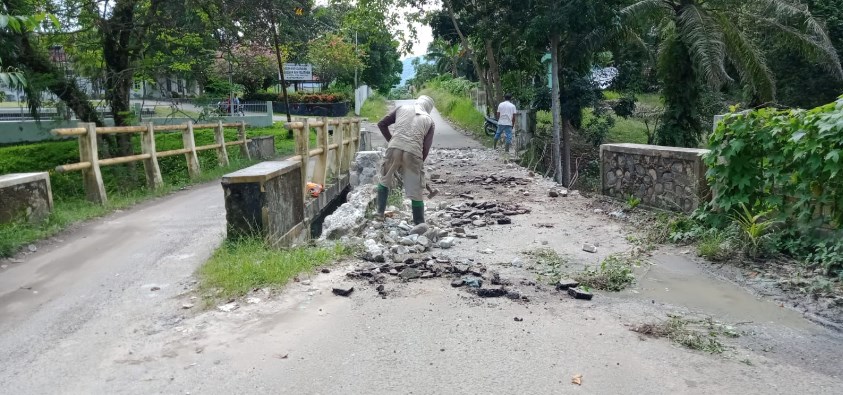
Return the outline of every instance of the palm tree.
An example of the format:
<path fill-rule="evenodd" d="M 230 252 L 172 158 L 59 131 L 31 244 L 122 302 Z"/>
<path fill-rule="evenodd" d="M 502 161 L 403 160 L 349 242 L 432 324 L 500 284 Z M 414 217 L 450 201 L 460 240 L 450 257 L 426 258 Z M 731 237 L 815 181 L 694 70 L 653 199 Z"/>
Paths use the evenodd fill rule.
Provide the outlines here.
<path fill-rule="evenodd" d="M 431 43 L 428 52 L 425 56 L 428 60 L 434 60 L 438 71 L 442 73 L 446 72 L 450 72 L 453 77 L 457 78 L 459 64 L 465 54 L 460 44 L 450 44 L 448 41 L 437 40 Z"/>
<path fill-rule="evenodd" d="M 756 103 L 773 102 L 776 95 L 775 80 L 763 54 L 753 38 L 753 34 L 774 35 L 777 39 L 809 59 L 821 64 L 837 78 L 843 78 L 843 71 L 837 54 L 822 24 L 811 15 L 807 7 L 795 0 L 641 0 L 621 9 L 621 32 L 641 43 L 635 31 L 636 27 L 647 26 L 658 31 L 662 43 L 658 49 L 657 66 L 662 81 L 665 109 L 661 125 L 656 133 L 656 144 L 692 147 L 698 146 L 702 130 L 700 118 L 701 98 L 705 85 L 715 91 L 738 80 Z"/>

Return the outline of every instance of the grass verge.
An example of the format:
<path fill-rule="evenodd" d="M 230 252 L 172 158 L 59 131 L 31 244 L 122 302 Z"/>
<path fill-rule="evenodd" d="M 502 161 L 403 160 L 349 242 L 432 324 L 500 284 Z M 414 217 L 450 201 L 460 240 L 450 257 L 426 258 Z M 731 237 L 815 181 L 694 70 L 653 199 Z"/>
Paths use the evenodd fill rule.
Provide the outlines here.
<path fill-rule="evenodd" d="M 598 267 L 593 268 L 587 267 L 581 272 L 575 275 L 574 279 L 582 285 L 586 290 L 591 289 L 596 289 L 616 292 L 625 289 L 634 282 L 633 267 L 641 264 L 640 260 L 635 259 L 621 255 L 611 255 L 602 261 Z"/>
<path fill-rule="evenodd" d="M 475 108 L 470 98 L 457 96 L 441 90 L 428 88 L 423 90 L 421 94 L 429 96 L 434 99 L 436 109 L 445 117 L 461 128 L 471 131 L 475 137 L 488 143 L 492 142 L 491 137 L 486 136 L 483 129 L 485 121 L 484 115 Z"/>
<path fill-rule="evenodd" d="M 363 104 L 360 111 L 360 116 L 369 119 L 370 122 L 377 122 L 385 116 L 387 115 L 387 104 L 386 100 L 382 95 L 374 94 L 367 99 Z"/>
<path fill-rule="evenodd" d="M 225 300 L 244 295 L 253 290 L 258 288 L 283 286 L 298 274 L 332 262 L 351 254 L 351 249 L 340 244 L 330 247 L 302 247 L 284 250 L 269 248 L 261 238 L 245 238 L 235 241 L 226 241 L 198 271 L 200 279 L 200 290 L 210 301 Z"/>

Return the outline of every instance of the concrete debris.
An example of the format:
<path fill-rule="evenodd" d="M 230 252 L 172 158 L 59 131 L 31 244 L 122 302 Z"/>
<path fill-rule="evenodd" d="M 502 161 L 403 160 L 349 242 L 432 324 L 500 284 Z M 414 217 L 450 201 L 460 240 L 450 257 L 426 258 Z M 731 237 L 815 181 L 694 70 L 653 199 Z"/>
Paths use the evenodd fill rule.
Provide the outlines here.
<path fill-rule="evenodd" d="M 256 297 L 250 297 L 246 299 L 247 304 L 257 304 L 261 302 L 261 299 Z"/>
<path fill-rule="evenodd" d="M 438 244 L 440 248 L 444 249 L 448 249 L 452 247 L 456 244 L 456 242 L 455 238 L 451 237 L 447 237 L 442 239 L 441 239 Z"/>
<path fill-rule="evenodd" d="M 226 304 L 218 306 L 217 305 L 217 309 L 223 312 L 231 312 L 239 308 L 240 307 L 238 303 L 234 302 L 231 302 Z"/>
<path fill-rule="evenodd" d="M 490 255 L 495 253 L 495 251 L 490 249 L 485 249 L 481 251 L 479 251 L 480 253 Z"/>
<path fill-rule="evenodd" d="M 456 279 L 451 282 L 451 286 L 457 288 L 457 287 L 461 287 L 465 285 L 465 280 L 463 279 Z"/>
<path fill-rule="evenodd" d="M 629 216 L 623 212 L 619 210 L 615 211 L 613 211 L 609 213 L 609 216 L 616 219 L 625 219 Z"/>
<path fill-rule="evenodd" d="M 323 268 L 322 270 L 321 268 L 321 273 L 326 274 L 330 273 L 331 271 L 331 270 L 327 268 Z"/>
<path fill-rule="evenodd" d="M 354 291 L 354 287 L 352 286 L 344 286 L 342 287 L 336 287 L 332 289 L 332 293 L 339 296 L 347 297 Z"/>
<path fill-rule="evenodd" d="M 525 320 L 522 318 L 518 317 L 514 317 L 514 321 L 517 322 L 522 322 Z"/>
<path fill-rule="evenodd" d="M 190 303 L 186 303 L 182 305 L 182 309 L 188 310 L 186 309 L 192 309 L 194 306 L 194 304 Z"/>
<path fill-rule="evenodd" d="M 410 230 L 410 234 L 421 235 L 423 235 L 429 231 L 429 225 L 425 223 L 420 223 L 422 224 L 417 225 Z"/>
<path fill-rule="evenodd" d="M 597 251 L 597 246 L 593 245 L 594 244 L 584 243 L 582 249 L 583 251 L 591 253 L 596 253 Z"/>
<path fill-rule="evenodd" d="M 418 270 L 414 268 L 407 268 L 402 271 L 398 276 L 405 281 L 418 278 L 421 277 L 422 273 Z"/>
<path fill-rule="evenodd" d="M 373 185 L 377 183 L 379 179 L 379 171 L 383 158 L 383 154 L 379 151 L 361 151 L 356 154 L 355 158 L 350 167 L 350 184 L 355 188 L 361 185 Z"/>
<path fill-rule="evenodd" d="M 593 213 L 594 212 L 596 214 L 600 214 L 604 213 L 604 210 L 600 209 L 594 209 Z"/>
<path fill-rule="evenodd" d="M 550 189 L 548 192 L 548 196 L 554 198 L 559 197 L 559 195 L 558 191 L 554 189 Z"/>
<path fill-rule="evenodd" d="M 29 251 L 33 253 L 37 251 L 37 247 L 33 244 L 29 244 L 27 248 L 28 248 Z"/>
<path fill-rule="evenodd" d="M 500 297 L 504 296 L 509 292 L 503 288 L 481 289 L 476 290 L 478 296 L 485 298 Z"/>
<path fill-rule="evenodd" d="M 579 282 L 576 281 L 571 279 L 561 279 L 556 285 L 556 289 L 559 290 L 567 290 L 571 288 L 575 288 L 579 286 Z"/>
<path fill-rule="evenodd" d="M 347 202 L 338 207 L 336 211 L 324 219 L 321 240 L 330 239 L 338 239 L 344 236 L 355 234 L 359 232 L 365 225 L 365 214 L 367 209 L 376 196 L 373 187 L 369 186 L 364 186 L 353 190 L 348 196 Z"/>

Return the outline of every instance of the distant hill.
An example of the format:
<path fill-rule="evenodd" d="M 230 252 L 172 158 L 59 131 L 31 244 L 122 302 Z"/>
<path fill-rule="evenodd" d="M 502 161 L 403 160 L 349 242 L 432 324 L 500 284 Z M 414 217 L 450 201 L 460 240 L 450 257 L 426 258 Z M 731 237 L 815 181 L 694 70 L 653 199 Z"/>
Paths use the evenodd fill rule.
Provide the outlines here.
<path fill-rule="evenodd" d="M 402 60 L 403 64 L 403 71 L 401 77 L 401 81 L 399 85 L 404 86 L 407 81 L 415 76 L 415 68 L 412 64 L 413 59 L 422 58 L 421 61 L 424 62 L 424 59 L 421 57 L 409 57 Z"/>

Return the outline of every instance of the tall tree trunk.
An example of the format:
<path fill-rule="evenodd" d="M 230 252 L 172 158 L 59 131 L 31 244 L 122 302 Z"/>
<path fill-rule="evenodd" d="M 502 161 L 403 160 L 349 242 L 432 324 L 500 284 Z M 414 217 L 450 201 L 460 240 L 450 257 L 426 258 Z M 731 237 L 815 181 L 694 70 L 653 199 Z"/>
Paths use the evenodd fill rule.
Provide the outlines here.
<path fill-rule="evenodd" d="M 492 84 L 494 87 L 493 97 L 496 104 L 503 102 L 503 92 L 501 84 L 500 72 L 492 44 L 492 40 L 486 38 L 485 43 L 485 47 L 487 59 L 489 66 L 490 79 Z"/>
<path fill-rule="evenodd" d="M 562 184 L 566 187 L 571 187 L 572 173 L 571 146 L 571 137 L 574 127 L 570 120 L 567 119 L 562 122 L 562 172 Z"/>
<path fill-rule="evenodd" d="M 278 64 L 279 76 L 285 105 L 287 122 L 292 122 L 291 119 L 290 108 L 286 82 L 283 67 L 282 59 L 280 51 L 280 41 L 277 33 L 275 15 L 274 9 L 272 4 L 269 4 L 268 7 L 270 16 L 273 41 L 276 58 Z"/>
<path fill-rule="evenodd" d="M 553 131 L 552 155 L 553 171 L 554 180 L 563 184 L 562 161 L 560 143 L 560 127 L 561 109 L 559 79 L 559 62 L 558 55 L 560 38 L 558 34 L 554 34 L 550 39 L 550 48 L 552 65 L 551 78 L 552 121 Z"/>
<path fill-rule="evenodd" d="M 486 103 L 487 115 L 495 113 L 491 102 L 489 99 L 489 89 L 488 82 L 485 75 L 485 70 L 481 66 L 474 51 L 473 51 L 467 38 L 462 32 L 456 19 L 456 18 L 451 0 L 445 0 L 446 7 L 453 25 L 460 39 L 462 44 L 465 48 L 475 70 L 480 84 L 480 88 L 486 92 Z"/>

